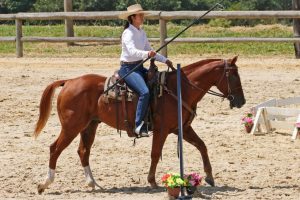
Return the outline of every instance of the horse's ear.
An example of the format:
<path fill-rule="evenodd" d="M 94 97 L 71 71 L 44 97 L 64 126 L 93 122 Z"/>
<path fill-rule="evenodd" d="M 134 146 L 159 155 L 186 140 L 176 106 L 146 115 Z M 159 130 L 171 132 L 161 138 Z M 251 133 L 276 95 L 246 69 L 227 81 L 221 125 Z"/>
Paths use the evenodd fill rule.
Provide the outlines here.
<path fill-rule="evenodd" d="M 235 65 L 236 62 L 238 58 L 238 55 L 234 57 L 231 62 L 231 65 Z"/>

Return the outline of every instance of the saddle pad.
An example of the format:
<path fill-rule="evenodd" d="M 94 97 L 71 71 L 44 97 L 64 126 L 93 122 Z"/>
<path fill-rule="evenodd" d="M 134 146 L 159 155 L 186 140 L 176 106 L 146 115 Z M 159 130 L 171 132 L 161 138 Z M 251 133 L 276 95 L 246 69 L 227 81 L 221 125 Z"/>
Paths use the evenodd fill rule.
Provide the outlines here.
<path fill-rule="evenodd" d="M 123 84 L 117 84 L 106 93 L 103 94 L 104 96 L 105 97 L 116 100 L 121 101 L 122 99 L 121 92 L 126 92 L 126 101 L 132 101 L 134 97 L 135 99 L 136 94 L 130 89 L 129 89 L 125 83 Z M 110 87 L 116 83 L 116 81 L 114 77 L 110 77 L 105 80 L 104 90 L 106 90 Z"/>

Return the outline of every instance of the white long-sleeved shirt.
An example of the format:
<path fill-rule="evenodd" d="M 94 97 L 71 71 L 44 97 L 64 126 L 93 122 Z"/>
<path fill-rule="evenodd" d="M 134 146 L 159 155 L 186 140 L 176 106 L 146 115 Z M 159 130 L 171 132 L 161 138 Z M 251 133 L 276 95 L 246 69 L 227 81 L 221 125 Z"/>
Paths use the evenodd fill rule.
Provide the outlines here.
<path fill-rule="evenodd" d="M 132 25 L 130 24 L 128 28 L 123 31 L 122 38 L 122 51 L 121 55 L 120 60 L 126 62 L 132 62 L 146 59 L 148 56 L 148 51 L 153 50 L 150 45 L 148 40 L 146 34 L 142 28 L 138 29 Z M 168 59 L 162 55 L 158 53 L 156 53 L 155 58 L 155 60 L 165 63 Z"/>

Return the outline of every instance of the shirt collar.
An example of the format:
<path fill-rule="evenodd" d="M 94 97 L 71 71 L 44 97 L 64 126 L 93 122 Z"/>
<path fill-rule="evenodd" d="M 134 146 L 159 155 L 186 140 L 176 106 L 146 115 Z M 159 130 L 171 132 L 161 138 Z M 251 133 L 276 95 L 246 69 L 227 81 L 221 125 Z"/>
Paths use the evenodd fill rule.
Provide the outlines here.
<path fill-rule="evenodd" d="M 133 30 L 140 32 L 142 29 L 140 29 L 142 28 L 138 29 L 134 26 L 131 24 L 128 26 Z"/>

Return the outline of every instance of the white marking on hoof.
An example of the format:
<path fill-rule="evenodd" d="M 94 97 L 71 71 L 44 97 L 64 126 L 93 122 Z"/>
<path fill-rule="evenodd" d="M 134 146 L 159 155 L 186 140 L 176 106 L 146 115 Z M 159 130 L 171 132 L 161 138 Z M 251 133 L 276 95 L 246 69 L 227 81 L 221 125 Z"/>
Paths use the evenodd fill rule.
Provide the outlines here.
<path fill-rule="evenodd" d="M 40 195 L 43 191 L 44 193 L 45 188 L 46 190 L 50 184 L 54 182 L 55 175 L 55 171 L 56 170 L 52 169 L 49 168 L 47 176 L 45 180 L 45 183 L 43 184 L 39 184 L 37 190 L 38 188 L 38 192 Z"/>
<path fill-rule="evenodd" d="M 87 185 L 90 187 L 92 187 L 94 190 L 96 185 L 98 187 L 101 188 L 96 182 L 92 174 L 92 172 L 90 168 L 90 166 L 86 166 L 85 168 L 84 166 L 84 171 Z"/>

